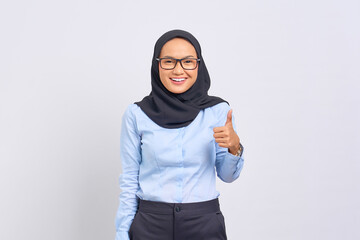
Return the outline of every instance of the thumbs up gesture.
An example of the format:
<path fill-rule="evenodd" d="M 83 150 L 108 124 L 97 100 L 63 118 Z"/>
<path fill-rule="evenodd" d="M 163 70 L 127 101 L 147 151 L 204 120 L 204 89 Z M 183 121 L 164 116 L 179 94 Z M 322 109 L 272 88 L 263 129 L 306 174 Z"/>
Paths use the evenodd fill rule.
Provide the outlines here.
<path fill-rule="evenodd" d="M 220 147 L 228 148 L 228 151 L 235 156 L 240 147 L 240 140 L 238 136 L 233 128 L 232 121 L 232 109 L 230 109 L 227 114 L 227 119 L 225 125 L 225 126 L 213 128 L 215 141 L 219 144 Z"/>

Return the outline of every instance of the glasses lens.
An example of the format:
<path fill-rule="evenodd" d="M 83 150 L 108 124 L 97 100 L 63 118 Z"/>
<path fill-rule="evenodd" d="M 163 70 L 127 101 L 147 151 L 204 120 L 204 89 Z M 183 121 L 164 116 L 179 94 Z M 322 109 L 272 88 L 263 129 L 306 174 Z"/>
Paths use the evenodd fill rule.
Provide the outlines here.
<path fill-rule="evenodd" d="M 165 58 L 161 60 L 161 67 L 165 69 L 171 69 L 175 67 L 176 61 L 176 60 L 168 58 Z"/>
<path fill-rule="evenodd" d="M 197 64 L 197 60 L 196 59 L 192 59 L 191 58 L 187 59 L 183 59 L 181 62 L 182 65 L 184 69 L 186 69 L 191 70 L 196 68 Z"/>

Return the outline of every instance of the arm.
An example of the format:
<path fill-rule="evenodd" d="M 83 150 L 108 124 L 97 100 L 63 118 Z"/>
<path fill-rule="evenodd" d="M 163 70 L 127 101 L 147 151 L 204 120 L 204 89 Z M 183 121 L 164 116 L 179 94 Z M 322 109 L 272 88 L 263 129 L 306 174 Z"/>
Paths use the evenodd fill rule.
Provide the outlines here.
<path fill-rule="evenodd" d="M 242 151 L 240 156 L 235 155 L 240 146 L 240 140 L 238 136 L 236 131 L 235 120 L 232 114 L 232 111 L 229 111 L 230 107 L 226 105 L 227 107 L 220 112 L 219 118 L 222 119 L 227 112 L 227 118 L 225 124 L 221 123 L 219 125 L 224 127 L 214 128 L 214 133 L 216 148 L 216 160 L 215 164 L 218 177 L 223 181 L 228 183 L 232 182 L 238 178 L 243 167 L 244 161 Z"/>
<path fill-rule="evenodd" d="M 140 136 L 137 130 L 135 118 L 131 109 L 131 104 L 125 111 L 122 119 L 122 123 L 120 141 L 120 156 L 122 164 L 122 174 L 120 174 L 119 181 L 120 187 L 122 191 L 119 196 L 119 205 L 115 220 L 116 232 L 116 240 L 128 240 L 129 238 L 128 232 L 137 209 L 138 201 L 137 196 L 135 195 L 139 187 L 138 178 L 139 168 L 141 161 Z"/>

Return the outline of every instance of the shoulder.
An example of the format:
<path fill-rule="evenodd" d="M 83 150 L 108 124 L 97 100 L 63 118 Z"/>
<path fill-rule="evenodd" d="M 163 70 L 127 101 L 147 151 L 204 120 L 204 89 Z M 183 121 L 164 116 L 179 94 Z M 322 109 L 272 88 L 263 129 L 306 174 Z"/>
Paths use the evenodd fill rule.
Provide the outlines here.
<path fill-rule="evenodd" d="M 123 118 L 135 118 L 138 113 L 140 109 L 140 108 L 137 104 L 133 103 L 127 106 L 123 115 Z"/>
<path fill-rule="evenodd" d="M 212 115 L 217 126 L 223 126 L 226 121 L 227 114 L 228 112 L 231 108 L 227 102 L 223 102 L 219 103 L 210 107 L 206 108 L 205 111 L 207 110 L 211 112 L 211 116 Z"/>
<path fill-rule="evenodd" d="M 137 104 L 133 103 L 127 106 L 122 116 L 122 121 L 125 123 L 133 125 L 136 125 L 137 119 L 139 114 L 140 108 Z"/>
<path fill-rule="evenodd" d="M 132 132 L 135 134 L 140 135 L 139 132 L 139 116 L 141 109 L 137 104 L 133 103 L 134 104 L 129 104 L 126 108 L 122 116 L 122 127 L 123 131 L 128 132 Z"/>
<path fill-rule="evenodd" d="M 231 108 L 227 102 L 223 102 L 219 103 L 208 108 L 212 110 L 210 111 L 213 111 L 215 115 L 220 116 L 218 115 L 222 116 L 224 114 L 222 113 L 227 113 Z"/>

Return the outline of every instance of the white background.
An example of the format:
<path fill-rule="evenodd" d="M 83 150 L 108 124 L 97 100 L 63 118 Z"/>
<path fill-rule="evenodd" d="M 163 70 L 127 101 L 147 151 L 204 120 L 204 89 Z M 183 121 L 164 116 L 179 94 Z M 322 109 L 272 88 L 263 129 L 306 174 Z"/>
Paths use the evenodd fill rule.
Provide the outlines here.
<path fill-rule="evenodd" d="M 355 0 L 337 1 L 332 0 L 272 1 L 131 1 L 38 1 L 14 1 L 0 2 L 0 230 L 0 239 L 55 240 L 94 240 L 115 239 L 114 219 L 118 205 L 118 177 L 121 172 L 119 149 L 121 116 L 128 105 L 141 99 L 150 92 L 150 66 L 155 41 L 166 31 L 179 28 L 192 32 L 202 45 L 203 53 L 212 81 L 209 95 L 216 95 L 228 100 L 233 108 L 238 132 L 245 149 L 245 166 L 238 180 L 230 184 L 218 182 L 222 210 L 225 216 L 229 240 L 298 239 L 360 239 L 360 211 L 360 160 L 359 156 L 360 132 L 360 83 L 360 2 Z"/>

